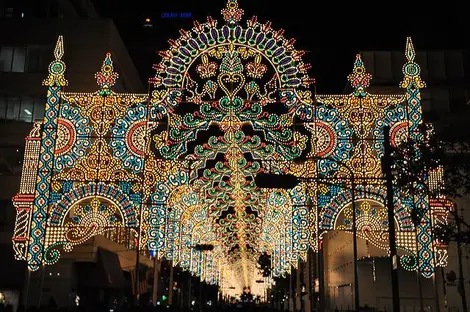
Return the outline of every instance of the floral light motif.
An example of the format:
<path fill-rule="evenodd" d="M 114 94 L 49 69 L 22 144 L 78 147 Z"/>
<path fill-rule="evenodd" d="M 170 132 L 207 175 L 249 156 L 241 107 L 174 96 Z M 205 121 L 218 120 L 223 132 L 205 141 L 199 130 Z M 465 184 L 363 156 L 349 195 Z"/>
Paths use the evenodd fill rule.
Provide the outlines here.
<path fill-rule="evenodd" d="M 96 73 L 95 77 L 97 81 L 98 86 L 102 89 L 108 89 L 115 85 L 116 80 L 119 76 L 114 70 L 113 63 L 111 59 L 111 54 L 109 53 L 108 52 L 101 68 L 101 72 Z"/>
<path fill-rule="evenodd" d="M 353 72 L 348 76 L 348 79 L 351 85 L 358 94 L 364 94 L 365 89 L 370 86 L 370 81 L 372 77 L 372 75 L 366 72 L 366 70 L 360 55 L 359 53 L 357 56 L 356 54 L 356 60 L 354 66 Z"/>
<path fill-rule="evenodd" d="M 230 24 L 233 24 L 240 21 L 244 12 L 244 10 L 239 8 L 238 4 L 238 0 L 230 0 L 226 2 L 228 3 L 227 4 L 226 8 L 221 11 L 225 21 Z"/>
<path fill-rule="evenodd" d="M 208 78 L 216 75 L 217 65 L 217 64 L 213 62 L 209 62 L 209 57 L 205 54 L 201 56 L 202 64 L 197 65 L 197 70 L 201 77 L 202 78 Z"/>
<path fill-rule="evenodd" d="M 267 71 L 267 66 L 263 64 L 261 64 L 262 58 L 263 57 L 259 54 L 255 56 L 254 61 L 247 64 L 247 75 L 253 78 L 262 78 L 262 77 Z"/>

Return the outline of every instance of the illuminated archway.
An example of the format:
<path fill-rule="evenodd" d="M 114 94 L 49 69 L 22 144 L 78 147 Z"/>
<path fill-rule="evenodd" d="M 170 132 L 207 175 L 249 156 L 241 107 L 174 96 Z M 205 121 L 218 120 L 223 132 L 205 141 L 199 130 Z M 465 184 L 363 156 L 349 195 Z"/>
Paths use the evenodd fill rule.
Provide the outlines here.
<path fill-rule="evenodd" d="M 156 65 L 150 94 L 119 94 L 112 90 L 118 75 L 114 70 L 110 54 L 106 55 L 101 70 L 95 75 L 99 89 L 93 93 L 69 93 L 62 90 L 66 85 L 62 36 L 58 41 L 45 85 L 48 92 L 44 122 L 35 124 L 27 140 L 23 175 L 19 193 L 13 200 L 18 213 L 13 240 L 16 258 L 28 261 L 29 270 L 37 270 L 42 264 L 57 261 L 60 247 L 69 251 L 74 243 L 65 235 L 68 230 L 89 237 L 119 226 L 132 231 L 140 250 L 148 250 L 158 258 L 165 257 L 208 282 L 244 287 L 252 285 L 256 260 L 265 251 L 271 253 L 275 277 L 287 273 L 312 249 L 318 251 L 324 231 L 350 229 L 341 225 L 351 201 L 351 180 L 354 173 L 357 203 L 383 202 L 384 188 L 381 170 L 381 158 L 383 154 L 383 126 L 391 126 L 393 145 L 409 136 L 421 140 L 417 128 L 422 121 L 420 89 L 424 87 L 411 40 L 407 39 L 401 95 L 375 95 L 366 91 L 371 79 L 359 54 L 348 78 L 353 90 L 350 94 L 332 95 L 314 95 L 308 87 L 315 81 L 306 73 L 310 66 L 302 61 L 303 52 L 295 49 L 294 40 L 285 38 L 282 30 L 275 30 L 270 22 L 262 23 L 255 17 L 242 24 L 243 11 L 236 0 L 228 0 L 220 23 L 209 17 L 205 23 L 196 22 L 190 31 L 181 30 L 179 38 L 170 41 L 169 49 L 160 53 L 162 61 Z M 446 246 L 433 247 L 431 226 L 445 219 L 445 209 L 426 197 L 395 194 L 395 217 L 399 230 L 397 234 L 399 244 L 406 249 L 400 260 L 407 269 L 417 269 L 425 276 L 431 277 L 437 265 L 445 265 Z M 265 171 L 293 174 L 308 179 L 289 191 L 262 190 L 255 185 L 254 176 Z M 364 206 L 358 220 L 360 236 L 369 238 L 367 229 L 386 230 L 373 210 Z M 424 221 L 414 227 L 409 215 L 417 206 L 425 209 Z M 199 243 L 212 243 L 216 248 L 206 254 L 191 248 Z M 311 158 L 306 163 L 298 164 L 294 159 Z M 417 248 L 407 248 L 409 242 Z"/>

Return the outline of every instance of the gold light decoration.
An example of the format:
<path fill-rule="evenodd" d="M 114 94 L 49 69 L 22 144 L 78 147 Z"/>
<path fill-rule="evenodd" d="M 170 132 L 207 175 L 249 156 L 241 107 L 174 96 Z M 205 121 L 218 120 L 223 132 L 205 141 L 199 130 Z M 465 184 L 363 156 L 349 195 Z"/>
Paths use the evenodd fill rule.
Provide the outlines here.
<path fill-rule="evenodd" d="M 96 235 L 101 235 L 159 258 L 164 257 L 207 282 L 222 284 L 225 292 L 246 287 L 260 291 L 272 284 L 274 277 L 287 275 L 312 248 L 316 253 L 322 247 L 324 234 L 333 230 L 352 232 L 352 186 L 358 206 L 357 217 L 358 236 L 387 253 L 388 249 L 388 225 L 384 205 L 385 191 L 381 170 L 381 157 L 383 153 L 383 126 L 391 126 L 391 144 L 396 145 L 411 135 L 419 135 L 413 130 L 422 122 L 419 89 L 424 88 L 411 39 L 407 40 L 402 95 L 376 95 L 368 92 L 371 76 L 360 56 L 356 56 L 352 72 L 348 77 L 353 92 L 339 95 L 315 95 L 309 88 L 316 81 L 308 75 L 309 64 L 302 62 L 303 51 L 294 49 L 294 40 L 285 38 L 282 30 L 274 30 L 270 22 L 262 23 L 255 16 L 242 25 L 243 11 L 236 0 L 229 0 L 222 12 L 224 20 L 222 26 L 210 16 L 205 23 L 196 22 L 190 31 L 181 30 L 178 40 L 170 40 L 169 50 L 160 52 L 161 62 L 153 67 L 157 73 L 150 81 L 152 88 L 149 94 L 116 93 L 113 88 L 119 76 L 114 70 L 111 54 L 106 54 L 101 70 L 95 75 L 99 90 L 93 93 L 63 92 L 66 85 L 63 38 L 59 37 L 45 86 L 49 87 L 44 122 L 36 124 L 27 139 L 20 191 L 13 199 L 17 212 L 13 243 L 16 258 L 27 261 L 30 270 L 36 270 L 43 264 L 57 263 L 61 251 L 68 251 Z M 436 266 L 444 266 L 447 260 L 446 247 L 432 241 L 428 235 L 432 227 L 444 222 L 446 206 L 438 204 L 438 199 L 409 197 L 395 198 L 395 218 L 401 265 L 409 270 L 419 270 L 424 276 L 431 277 Z M 290 190 L 258 188 L 253 179 L 261 172 L 296 175 L 304 181 Z M 258 257 L 265 252 L 272 258 L 272 276 L 266 278 L 264 286 L 254 287 Z M 416 228 L 411 220 L 410 211 L 417 204 L 428 209 L 427 221 Z M 437 188 L 440 172 L 430 174 L 430 184 Z M 203 251 L 193 248 L 199 244 L 210 244 L 214 248 Z M 299 157 L 309 159 L 301 164 L 296 161 Z"/>

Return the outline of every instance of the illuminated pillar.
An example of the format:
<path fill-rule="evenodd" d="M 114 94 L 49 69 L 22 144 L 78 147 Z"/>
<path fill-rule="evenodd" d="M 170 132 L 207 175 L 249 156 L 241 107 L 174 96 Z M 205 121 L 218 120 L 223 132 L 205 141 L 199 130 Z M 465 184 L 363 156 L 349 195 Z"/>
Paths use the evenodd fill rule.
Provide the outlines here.
<path fill-rule="evenodd" d="M 411 38 L 407 38 L 405 54 L 407 60 L 403 67 L 404 78 L 400 85 L 400 87 L 406 90 L 407 109 L 408 119 L 410 123 L 409 130 L 410 139 L 414 142 L 418 143 L 424 139 L 424 135 L 419 128 L 422 123 L 422 110 L 420 89 L 426 87 L 420 76 L 421 69 L 415 61 L 416 54 L 412 43 Z M 422 275 L 429 278 L 433 275 L 435 270 L 434 265 L 434 256 L 432 242 L 431 213 L 429 203 L 427 196 L 419 195 L 415 195 L 414 198 L 415 205 L 414 209 L 421 209 L 425 211 L 420 222 L 416 227 L 416 236 L 418 248 L 417 252 L 418 268 Z M 416 185 L 416 187 L 424 187 L 422 186 Z"/>
<path fill-rule="evenodd" d="M 27 259 L 28 263 L 28 268 L 33 271 L 37 270 L 43 262 L 44 245 L 46 233 L 46 224 L 47 220 L 50 188 L 50 184 L 53 172 L 54 156 L 54 149 L 56 144 L 57 118 L 59 113 L 60 99 L 60 93 L 67 82 L 64 76 L 66 67 L 64 62 L 61 60 L 64 53 L 63 42 L 62 36 L 59 36 L 54 52 L 55 59 L 49 66 L 49 76 L 44 80 L 43 85 L 48 87 L 42 133 L 38 171 L 30 231 L 31 233 Z"/>
<path fill-rule="evenodd" d="M 33 207 L 38 167 L 39 156 L 41 143 L 41 122 L 35 122 L 33 128 L 26 138 L 25 151 L 19 193 L 12 198 L 13 204 L 16 209 L 16 215 L 15 226 L 12 239 L 14 251 L 14 256 L 16 260 L 27 260 L 28 246 L 30 234 L 31 215 Z"/>

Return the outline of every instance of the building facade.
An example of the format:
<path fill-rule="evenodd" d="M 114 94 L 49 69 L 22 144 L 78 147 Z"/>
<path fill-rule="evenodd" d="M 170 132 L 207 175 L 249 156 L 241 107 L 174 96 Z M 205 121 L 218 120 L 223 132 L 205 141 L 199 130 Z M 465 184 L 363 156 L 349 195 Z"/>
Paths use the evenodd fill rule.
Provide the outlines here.
<path fill-rule="evenodd" d="M 122 251 L 122 245 L 109 245 L 110 241 L 102 237 L 93 241 L 85 248 L 59 263 L 57 269 L 48 268 L 39 273 L 27 275 L 25 268 L 21 263 L 13 260 L 14 256 L 11 252 L 11 237 L 14 229 L 15 217 L 15 209 L 11 204 L 11 197 L 15 195 L 20 182 L 24 158 L 24 138 L 29 135 L 33 122 L 44 119 L 44 109 L 46 105 L 47 89 L 41 84 L 46 76 L 58 35 L 63 33 L 68 39 L 68 50 L 64 60 L 70 65 L 68 79 L 78 91 L 90 91 L 95 89 L 96 84 L 93 80 L 97 67 L 101 65 L 104 55 L 109 51 L 113 51 L 115 66 L 120 69 L 121 78 L 117 88 L 122 92 L 141 92 L 145 90 L 126 48 L 112 20 L 101 19 L 95 11 L 91 1 L 0 1 L 0 53 L 0 184 L 2 188 L 0 195 L 0 246 L 2 257 L 0 288 L 7 292 L 8 296 L 15 290 L 15 306 L 19 305 L 17 293 L 29 287 L 29 298 L 23 298 L 21 302 L 31 306 L 46 304 L 52 296 L 61 307 L 76 303 L 69 297 L 78 287 L 77 272 L 92 271 L 97 269 L 86 267 L 88 263 L 95 263 L 102 267 L 104 262 L 113 268 L 110 274 L 114 276 L 113 287 L 120 287 L 124 281 L 120 280 L 120 271 L 114 268 L 116 261 L 127 271 L 135 267 L 135 252 L 116 258 L 116 251 Z M 109 250 L 114 251 L 114 256 L 109 254 Z M 102 269 L 97 275 L 104 274 Z"/>

